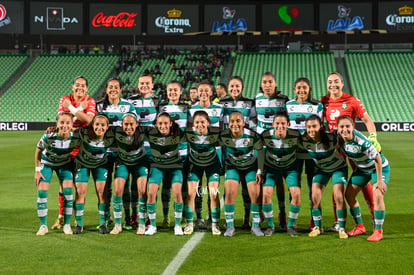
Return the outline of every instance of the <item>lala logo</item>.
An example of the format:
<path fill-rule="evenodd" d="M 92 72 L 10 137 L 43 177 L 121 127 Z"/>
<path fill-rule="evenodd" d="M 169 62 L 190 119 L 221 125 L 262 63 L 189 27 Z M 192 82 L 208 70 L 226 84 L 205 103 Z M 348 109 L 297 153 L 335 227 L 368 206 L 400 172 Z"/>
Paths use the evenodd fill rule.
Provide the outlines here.
<path fill-rule="evenodd" d="M 233 19 L 234 16 L 236 12 L 235 10 L 231 10 L 227 7 L 223 7 L 223 19 Z"/>
<path fill-rule="evenodd" d="M 332 19 L 328 21 L 328 25 L 327 30 L 330 31 L 341 31 L 345 30 L 362 29 L 364 28 L 363 20 L 360 16 L 356 16 L 352 18 L 350 17 L 351 9 L 341 5 L 338 5 L 337 10 L 338 8 L 338 17 L 340 17 L 336 20 Z"/>
<path fill-rule="evenodd" d="M 223 7 L 223 14 L 222 18 L 229 21 L 221 21 L 223 22 L 215 21 L 213 23 L 212 32 L 223 32 L 242 31 L 246 31 L 247 29 L 247 23 L 245 19 L 243 18 L 236 19 L 238 20 L 233 19 L 236 13 L 236 10 L 231 10 L 231 9 L 227 7 Z"/>

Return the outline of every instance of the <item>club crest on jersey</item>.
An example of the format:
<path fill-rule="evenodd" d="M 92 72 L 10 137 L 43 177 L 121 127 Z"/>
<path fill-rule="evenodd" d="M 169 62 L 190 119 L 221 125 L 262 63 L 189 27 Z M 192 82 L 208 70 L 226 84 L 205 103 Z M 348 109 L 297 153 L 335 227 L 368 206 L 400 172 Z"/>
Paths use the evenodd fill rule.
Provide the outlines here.
<path fill-rule="evenodd" d="M 249 144 L 249 139 L 244 139 L 243 141 L 243 145 L 246 146 L 250 145 Z"/>
<path fill-rule="evenodd" d="M 218 114 L 217 109 L 213 109 L 212 114 L 212 116 L 217 116 Z"/>
<path fill-rule="evenodd" d="M 345 103 L 343 103 L 341 107 L 343 108 L 341 109 L 347 109 L 347 104 Z"/>
<path fill-rule="evenodd" d="M 125 105 L 121 105 L 120 107 L 120 111 L 123 113 L 125 113 L 127 111 Z"/>
<path fill-rule="evenodd" d="M 242 103 L 242 108 L 245 108 L 243 109 L 247 108 L 247 103 Z"/>
<path fill-rule="evenodd" d="M 309 112 L 313 112 L 313 106 L 308 106 L 307 111 Z"/>

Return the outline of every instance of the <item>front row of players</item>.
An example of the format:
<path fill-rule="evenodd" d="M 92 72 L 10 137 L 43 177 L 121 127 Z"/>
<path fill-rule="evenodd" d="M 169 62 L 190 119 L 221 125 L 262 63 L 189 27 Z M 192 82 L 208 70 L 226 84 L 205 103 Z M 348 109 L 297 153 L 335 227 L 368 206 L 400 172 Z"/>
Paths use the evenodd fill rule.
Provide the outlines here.
<path fill-rule="evenodd" d="M 390 173 L 388 161 L 382 154 L 377 152 L 371 142 L 354 128 L 352 118 L 348 116 L 338 117 L 338 132 L 325 132 L 321 119 L 315 114 L 306 119 L 306 133 L 302 136 L 298 131 L 289 129 L 289 116 L 284 110 L 276 113 L 271 129 L 265 131 L 260 135 L 245 126 L 243 114 L 237 110 L 231 113 L 229 119 L 229 128 L 223 131 L 210 125 L 210 119 L 205 111 L 197 111 L 194 115 L 193 126 L 187 127 L 186 131 L 181 131 L 176 123 L 172 121 L 168 113 L 158 114 L 155 128 L 140 126 L 134 113 L 124 114 L 121 127 L 109 127 L 109 120 L 105 115 L 97 114 L 89 126 L 71 132 L 73 115 L 68 112 L 61 112 L 57 118 L 57 132 L 43 135 L 37 146 L 35 157 L 36 168 L 35 181 L 38 188 L 37 209 L 41 225 L 37 235 L 47 234 L 47 204 L 48 190 L 53 170 L 57 173 L 65 197 L 63 233 L 67 234 L 82 233 L 85 198 L 90 173 L 92 174 L 99 203 L 99 233 L 109 233 L 105 222 L 108 215 L 106 179 L 107 149 L 117 143 L 119 149 L 116 164 L 113 198 L 113 206 L 115 225 L 110 234 L 121 233 L 122 205 L 122 192 L 129 175 L 137 185 L 139 196 L 139 218 L 138 235 L 152 235 L 157 232 L 156 219 L 156 207 L 157 192 L 164 177 L 170 178 L 174 200 L 175 235 L 191 234 L 193 230 L 194 200 L 200 182 L 205 172 L 211 201 L 212 235 L 219 235 L 220 205 L 218 188 L 220 179 L 220 163 L 216 150 L 217 143 L 225 150 L 224 165 L 225 169 L 224 186 L 224 212 L 226 224 L 225 236 L 230 237 L 235 234 L 234 220 L 236 194 L 240 182 L 245 180 L 251 201 L 252 233 L 257 236 L 272 235 L 274 231 L 272 194 L 278 179 L 284 178 L 291 194 L 287 230 L 289 235 L 297 236 L 296 223 L 301 207 L 300 169 L 296 156 L 297 149 L 306 150 L 315 163 L 316 170 L 312 185 L 312 216 L 315 226 L 308 236 L 315 237 L 322 234 L 321 196 L 328 182 L 332 180 L 339 224 L 339 238 L 366 233 L 356 195 L 372 180 L 374 192 L 374 209 L 375 229 L 368 241 L 378 241 L 382 239 L 382 227 L 385 215 L 384 195 L 386 191 Z M 189 142 L 188 194 L 183 202 L 183 162 L 179 154 L 179 145 L 183 142 Z M 349 233 L 344 232 L 347 213 L 345 198 L 356 226 Z M 347 168 L 345 156 L 356 165 L 347 185 Z M 150 166 L 145 153 L 144 139 L 149 141 L 153 158 Z M 268 226 L 264 232 L 260 229 L 261 207 Z M 77 146 L 81 147 L 77 156 L 73 162 L 69 154 Z M 73 233 L 70 224 L 73 208 L 75 212 L 76 225 Z M 183 211 L 187 222 L 183 232 L 181 225 Z M 75 203 L 72 195 L 73 178 L 76 192 Z M 145 226 L 147 214 L 149 219 L 149 226 Z M 261 199 L 261 185 L 263 190 Z"/>

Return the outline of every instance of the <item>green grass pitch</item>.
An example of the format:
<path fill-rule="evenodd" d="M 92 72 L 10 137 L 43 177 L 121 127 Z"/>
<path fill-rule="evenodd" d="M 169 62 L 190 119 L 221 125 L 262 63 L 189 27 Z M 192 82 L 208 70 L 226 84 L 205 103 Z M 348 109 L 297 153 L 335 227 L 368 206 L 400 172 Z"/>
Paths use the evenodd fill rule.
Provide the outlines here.
<path fill-rule="evenodd" d="M 179 269 L 177 274 L 314 274 L 318 273 L 329 274 L 412 274 L 414 267 L 414 188 L 412 183 L 414 176 L 414 150 L 412 146 L 413 133 L 379 133 L 378 138 L 381 143 L 384 153 L 391 163 L 391 182 L 385 197 L 387 212 L 384 227 L 384 240 L 378 243 L 371 243 L 365 240 L 372 231 L 369 213 L 363 198 L 359 195 L 367 234 L 341 241 L 335 233 L 326 233 L 317 238 L 308 238 L 307 229 L 310 217 L 306 185 L 302 190 L 302 207 L 297 225 L 301 235 L 295 239 L 280 231 L 270 237 L 257 238 L 246 231 L 236 228 L 236 235 L 232 238 L 213 236 L 208 231 Z M 36 144 L 43 133 L 38 131 L 24 132 L 9 132 L 1 131 L 0 139 L 0 274 L 53 274 L 60 273 L 111 274 L 116 273 L 161 274 L 190 237 L 174 237 L 172 229 L 161 229 L 153 237 L 137 236 L 134 231 L 125 231 L 116 236 L 98 234 L 96 227 L 98 222 L 97 201 L 93 186 L 89 183 L 85 214 L 86 229 L 82 235 L 65 236 L 61 231 L 51 231 L 46 236 L 38 238 L 35 234 L 39 225 L 36 210 L 36 188 L 34 182 L 34 153 Z M 55 175 L 49 193 L 49 229 L 58 214 L 57 203 L 58 186 Z M 331 205 L 331 185 L 323 196 L 323 215 L 325 228 L 333 223 L 333 213 Z M 243 212 L 240 195 L 236 204 L 236 226 L 241 224 Z M 353 227 L 353 221 L 348 212 L 347 231 Z M 158 225 L 162 222 L 160 203 L 158 203 Z M 221 218 L 223 223 L 224 215 L 222 210 Z"/>

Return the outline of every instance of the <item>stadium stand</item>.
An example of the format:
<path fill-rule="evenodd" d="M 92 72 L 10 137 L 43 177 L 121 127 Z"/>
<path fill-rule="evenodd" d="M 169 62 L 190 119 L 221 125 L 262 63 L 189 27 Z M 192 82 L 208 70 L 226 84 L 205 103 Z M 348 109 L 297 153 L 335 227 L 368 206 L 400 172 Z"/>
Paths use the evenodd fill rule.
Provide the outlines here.
<path fill-rule="evenodd" d="M 29 55 L 23 54 L 3 54 L 5 55 L 0 55 L 0 87 L 1 87 L 8 81 L 24 62 L 28 59 Z"/>
<path fill-rule="evenodd" d="M 326 94 L 326 78 L 329 73 L 336 70 L 335 59 L 333 53 L 329 52 L 325 53 L 239 53 L 235 63 L 232 75 L 238 75 L 243 78 L 245 85 L 243 94 L 247 97 L 253 98 L 258 93 L 261 82 L 261 76 L 268 71 L 274 73 L 279 90 L 290 98 L 294 97 L 293 89 L 295 80 L 300 77 L 306 77 L 310 79 L 312 86 L 312 96 L 317 99 Z"/>
<path fill-rule="evenodd" d="M 4 95 L 0 97 L 0 121 L 55 121 L 59 101 L 62 96 L 72 93 L 71 87 L 73 79 L 77 76 L 84 75 L 89 81 L 89 95 L 93 96 L 103 84 L 114 69 L 117 59 L 117 55 L 107 54 L 101 55 L 43 55 L 37 58 L 33 63 Z"/>
<path fill-rule="evenodd" d="M 364 104 L 373 120 L 382 122 L 391 121 L 414 121 L 414 102 L 413 98 L 414 86 L 414 52 L 366 52 L 362 53 L 352 52 L 346 52 L 345 57 L 346 65 L 350 82 L 354 96 L 358 97 Z"/>

